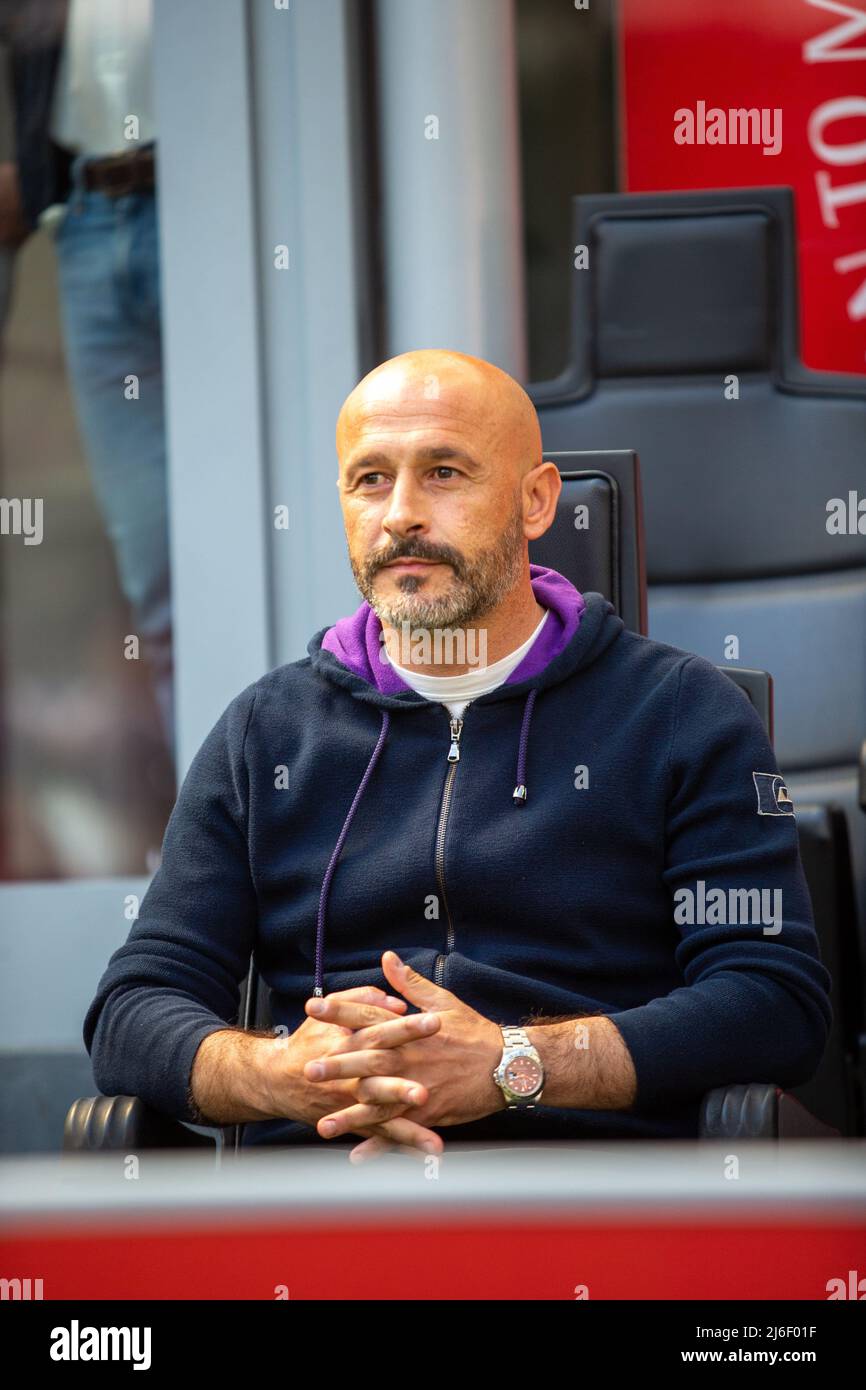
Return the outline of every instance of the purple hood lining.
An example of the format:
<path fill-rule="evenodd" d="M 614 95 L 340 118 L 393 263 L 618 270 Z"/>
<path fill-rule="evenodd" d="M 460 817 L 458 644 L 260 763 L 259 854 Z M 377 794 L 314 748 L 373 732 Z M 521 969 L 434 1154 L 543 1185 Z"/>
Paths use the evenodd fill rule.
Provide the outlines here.
<path fill-rule="evenodd" d="M 536 601 L 550 611 L 550 617 L 525 656 L 503 684 L 515 684 L 539 674 L 570 641 L 576 630 L 585 607 L 583 596 L 566 578 L 555 570 L 530 564 L 530 581 Z M 353 615 L 340 620 L 326 632 L 320 647 L 332 653 L 342 665 L 384 694 L 398 694 L 410 689 L 393 668 L 384 651 L 381 622 L 369 604 L 364 602 Z"/>

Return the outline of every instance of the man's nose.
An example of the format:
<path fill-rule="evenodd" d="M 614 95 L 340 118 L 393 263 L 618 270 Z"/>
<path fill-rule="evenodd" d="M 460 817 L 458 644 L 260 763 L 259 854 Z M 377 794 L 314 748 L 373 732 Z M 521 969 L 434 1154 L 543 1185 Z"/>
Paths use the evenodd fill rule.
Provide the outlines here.
<path fill-rule="evenodd" d="M 410 534 L 419 534 L 428 528 L 428 519 L 421 491 L 411 475 L 401 474 L 395 480 L 382 521 L 383 528 L 391 537 L 404 537 Z"/>

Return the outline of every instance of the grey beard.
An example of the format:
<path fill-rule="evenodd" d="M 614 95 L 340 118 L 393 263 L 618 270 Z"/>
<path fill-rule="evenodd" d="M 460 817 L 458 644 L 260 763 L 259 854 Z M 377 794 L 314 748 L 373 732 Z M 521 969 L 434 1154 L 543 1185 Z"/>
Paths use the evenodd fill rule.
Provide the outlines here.
<path fill-rule="evenodd" d="M 383 624 L 395 628 L 408 621 L 413 629 L 431 630 L 466 626 L 493 611 L 517 584 L 523 568 L 525 539 L 523 535 L 522 512 L 518 510 L 495 548 L 475 558 L 470 569 L 463 566 L 455 567 L 447 592 L 427 600 L 419 590 L 423 581 L 413 576 L 403 577 L 399 597 L 384 601 L 375 594 L 372 577 L 352 566 L 359 590 Z"/>

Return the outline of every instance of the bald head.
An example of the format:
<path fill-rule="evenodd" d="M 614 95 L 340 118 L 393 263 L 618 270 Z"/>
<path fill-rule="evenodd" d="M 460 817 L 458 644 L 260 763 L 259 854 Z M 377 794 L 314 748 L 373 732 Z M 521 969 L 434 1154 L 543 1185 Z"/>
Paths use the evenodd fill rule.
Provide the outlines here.
<path fill-rule="evenodd" d="M 486 360 L 446 349 L 426 349 L 407 352 L 382 363 L 361 380 L 346 399 L 339 414 L 336 431 L 336 448 L 341 467 L 366 429 L 396 431 L 443 425 L 475 437 L 491 465 L 501 472 L 511 471 L 518 478 L 542 461 L 541 433 L 536 411 L 528 395 L 514 378 Z"/>

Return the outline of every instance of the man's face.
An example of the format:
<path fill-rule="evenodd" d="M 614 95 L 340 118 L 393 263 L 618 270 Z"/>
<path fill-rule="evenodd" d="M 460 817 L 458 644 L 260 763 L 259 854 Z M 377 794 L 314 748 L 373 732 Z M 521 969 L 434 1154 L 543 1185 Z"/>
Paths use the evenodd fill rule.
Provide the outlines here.
<path fill-rule="evenodd" d="M 395 627 L 407 620 L 413 628 L 452 628 L 475 622 L 497 607 L 520 579 L 527 553 L 519 470 L 497 450 L 497 430 L 488 421 L 482 391 L 430 377 L 417 379 L 396 371 L 384 375 L 354 411 L 341 459 L 340 492 L 352 569 L 358 588 L 382 622 Z"/>

